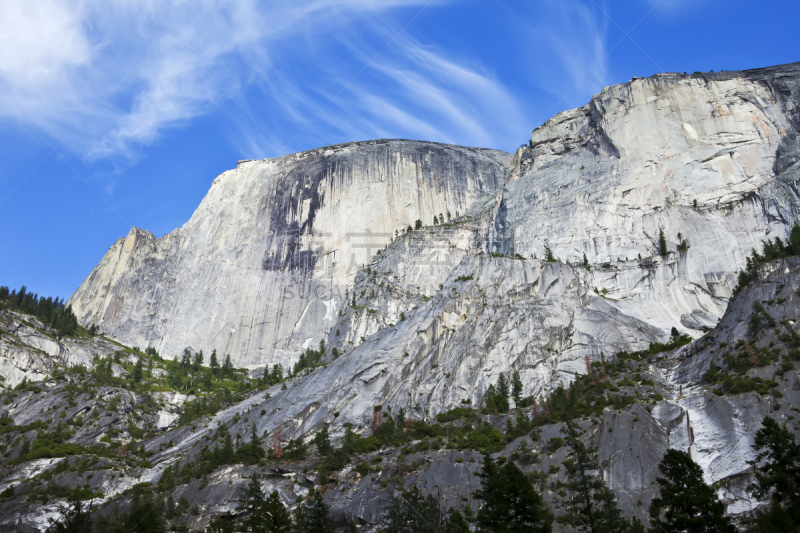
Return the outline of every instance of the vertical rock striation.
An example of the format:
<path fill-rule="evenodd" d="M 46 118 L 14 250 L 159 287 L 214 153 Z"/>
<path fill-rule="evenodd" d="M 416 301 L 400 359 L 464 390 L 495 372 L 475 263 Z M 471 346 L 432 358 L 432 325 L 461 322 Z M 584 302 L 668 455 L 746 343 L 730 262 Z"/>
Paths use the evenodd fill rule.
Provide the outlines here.
<path fill-rule="evenodd" d="M 332 325 L 356 270 L 393 239 L 396 232 L 420 220 L 431 225 L 434 216 L 454 217 L 456 212 L 464 212 L 476 198 L 499 189 L 510 155 L 499 151 L 399 140 L 383 140 L 337 145 L 270 160 L 240 162 L 238 168 L 219 175 L 188 224 L 159 239 L 136 227 L 113 246 L 69 301 L 82 324 L 96 323 L 107 333 L 131 345 L 154 346 L 162 353 L 173 355 L 185 349 L 228 352 L 237 365 L 285 363 L 299 351 L 320 341 Z"/>
<path fill-rule="evenodd" d="M 80 318 L 131 344 L 153 344 L 169 357 L 185 347 L 229 353 L 239 365 L 292 364 L 301 350 L 325 338 L 341 357 L 326 353 L 327 366 L 271 401 L 272 409 L 261 429 L 304 434 L 324 423 L 365 422 L 376 404 L 404 407 L 422 418 L 468 401 L 476 405 L 500 374 L 520 370 L 527 394 L 539 395 L 585 371 L 587 362 L 667 340 L 673 327 L 696 336 L 715 325 L 724 312 L 746 254 L 766 237 L 785 236 L 800 207 L 798 191 L 799 64 L 743 72 L 691 75 L 665 74 L 606 88 L 585 107 L 559 114 L 533 132 L 531 143 L 511 157 L 500 152 L 405 141 L 378 141 L 335 146 L 274 160 L 244 163 L 219 177 L 186 226 L 159 240 L 137 229 L 115 245 L 70 301 Z M 398 238 L 371 261 L 371 254 L 420 218 L 427 227 Z M 659 232 L 664 231 L 668 254 L 659 254 Z M 559 262 L 542 261 L 548 247 Z M 437 212 L 446 224 L 430 225 Z"/>

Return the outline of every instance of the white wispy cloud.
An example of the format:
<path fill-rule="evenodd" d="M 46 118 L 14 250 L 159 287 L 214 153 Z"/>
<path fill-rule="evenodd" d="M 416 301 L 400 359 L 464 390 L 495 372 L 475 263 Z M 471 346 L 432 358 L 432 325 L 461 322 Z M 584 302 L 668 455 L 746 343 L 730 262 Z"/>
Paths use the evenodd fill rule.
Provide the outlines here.
<path fill-rule="evenodd" d="M 654 8 L 661 13 L 676 14 L 685 12 L 685 11 L 703 7 L 711 2 L 708 0 L 642 0 L 642 3 L 649 8 Z"/>
<path fill-rule="evenodd" d="M 132 157 L 138 148 L 153 142 L 166 129 L 207 112 L 220 99 L 239 96 L 241 90 L 280 48 L 311 40 L 330 39 L 363 17 L 401 7 L 425 6 L 424 0 L 396 0 L 363 2 L 354 0 L 318 0 L 264 4 L 250 0 L 231 2 L 219 0 L 162 2 L 154 0 L 31 0 L 7 3 L 0 25 L 0 94 L 12 108 L 3 105 L 0 115 L 12 120 L 21 118 L 57 141 L 65 137 L 80 123 L 80 128 L 65 143 L 81 155 L 89 158 Z"/>
<path fill-rule="evenodd" d="M 607 37 L 609 23 L 607 18 L 596 5 L 575 0 L 563 0 L 559 2 L 537 3 L 526 13 L 524 28 L 519 30 L 520 42 L 529 52 L 528 64 L 534 76 L 534 83 L 566 102 L 570 106 L 581 105 L 593 94 L 608 83 L 609 67 Z"/>

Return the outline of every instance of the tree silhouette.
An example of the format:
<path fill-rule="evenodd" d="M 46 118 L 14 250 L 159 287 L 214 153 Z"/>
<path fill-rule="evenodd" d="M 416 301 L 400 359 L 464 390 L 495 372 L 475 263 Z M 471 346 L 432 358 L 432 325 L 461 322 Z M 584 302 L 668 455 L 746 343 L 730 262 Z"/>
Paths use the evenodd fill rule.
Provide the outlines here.
<path fill-rule="evenodd" d="M 653 500 L 650 509 L 652 520 L 651 533 L 671 533 L 675 532 L 698 533 L 735 533 L 736 529 L 725 515 L 725 505 L 717 499 L 715 491 L 704 482 L 702 468 L 694 462 L 686 452 L 670 449 L 658 465 L 663 477 L 656 478 L 660 488 L 660 497 Z"/>

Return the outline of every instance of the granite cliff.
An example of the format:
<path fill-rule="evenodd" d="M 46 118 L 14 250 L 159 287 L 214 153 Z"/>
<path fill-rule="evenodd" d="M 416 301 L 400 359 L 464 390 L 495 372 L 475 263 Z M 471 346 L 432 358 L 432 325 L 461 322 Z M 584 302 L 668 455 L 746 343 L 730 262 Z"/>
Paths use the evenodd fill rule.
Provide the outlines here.
<path fill-rule="evenodd" d="M 191 219 L 184 226 L 157 240 L 151 233 L 136 228 L 114 245 L 69 301 L 82 323 L 95 323 L 115 338 L 133 345 L 152 346 L 165 353 L 180 353 L 183 349 L 228 352 L 237 364 L 253 366 L 289 361 L 327 335 L 355 272 L 400 231 L 420 220 L 429 222 L 441 213 L 451 217 L 464 212 L 476 198 L 499 190 L 510 156 L 502 152 L 419 142 L 382 140 L 338 145 L 271 160 L 240 162 L 237 168 L 219 176 Z"/>
<path fill-rule="evenodd" d="M 336 146 L 268 161 L 246 162 L 219 177 L 189 223 L 160 239 L 137 229 L 116 243 L 69 301 L 83 323 L 94 323 L 120 341 L 177 355 L 182 349 L 228 352 L 236 364 L 252 368 L 279 363 L 289 368 L 304 350 L 322 340 L 345 355 L 320 372 L 320 381 L 297 393 L 306 399 L 325 393 L 322 411 L 341 411 L 368 417 L 371 404 L 388 403 L 412 407 L 420 401 L 434 414 L 469 398 L 476 403 L 498 374 L 519 369 L 531 394 L 541 394 L 585 368 L 585 360 L 666 340 L 672 327 L 696 337 L 716 324 L 725 309 L 746 254 L 766 237 L 785 237 L 798 209 L 798 64 L 749 71 L 686 75 L 664 74 L 606 88 L 583 108 L 558 114 L 533 132 L 531 142 L 511 156 L 500 152 L 405 141 L 377 141 Z M 418 219 L 424 223 L 421 231 L 405 232 Z M 667 244 L 663 254 L 658 241 L 662 230 Z M 293 418 L 310 428 L 319 421 Z M 433 364 L 447 379 L 429 373 Z M 558 262 L 545 262 L 547 248 Z M 300 412 L 312 403 L 298 402 Z"/>
<path fill-rule="evenodd" d="M 614 489 L 626 514 L 647 521 L 647 504 L 655 495 L 656 464 L 667 448 L 689 449 L 734 516 L 761 505 L 746 492 L 754 433 L 766 413 L 789 422 L 800 407 L 798 377 L 792 361 L 800 302 L 800 265 L 795 257 L 764 264 L 754 282 L 733 296 L 745 258 L 767 238 L 786 238 L 799 209 L 800 63 L 749 71 L 658 75 L 607 88 L 584 107 L 557 115 L 532 132 L 531 141 L 514 153 L 391 139 L 338 145 L 270 160 L 244 162 L 217 178 L 193 217 L 181 228 L 160 238 L 137 228 L 115 243 L 69 301 L 82 325 L 96 324 L 109 338 L 130 346 L 152 346 L 168 360 L 184 351 L 229 354 L 240 372 L 241 395 L 213 412 L 177 419 L 185 398 L 156 398 L 114 382 L 123 405 L 119 423 L 74 433 L 75 443 L 136 443 L 146 463 L 127 464 L 125 480 L 102 468 L 89 484 L 110 502 L 126 504 L 126 491 L 138 483 L 156 483 L 172 467 L 192 470 L 225 425 L 239 447 L 252 427 L 272 448 L 293 439 L 307 442 L 324 426 L 338 442 L 350 426 L 365 438 L 376 428 L 376 413 L 402 413 L 412 421 L 446 421 L 455 407 L 482 407 L 490 383 L 519 371 L 525 396 L 540 404 L 551 392 L 609 364 L 610 390 L 621 396 L 582 421 L 586 441 L 599 447 L 606 482 Z M 448 437 L 440 440 L 423 439 L 362 454 L 364 468 L 344 467 L 325 495 L 340 526 L 353 522 L 374 529 L 391 494 L 415 482 L 452 505 L 472 503 L 479 448 Z M 200 510 L 181 523 L 200 530 L 219 514 L 235 512 L 237 490 L 255 467 L 292 507 L 322 479 L 311 459 L 262 467 L 228 465 L 164 490 L 187 497 Z M 10 331 L 0 339 L 16 383 L 22 378 L 29 353 L 35 379 L 44 379 L 57 369 L 114 357 L 122 380 L 140 353 L 103 339 L 61 340 L 44 348 L 22 336 L 50 343 L 42 326 L 3 314 Z M 548 501 L 557 501 L 555 468 L 565 456 L 549 440 L 558 435 L 559 423 L 544 423 L 526 436 L 508 435 L 494 455 L 512 455 L 523 440 L 539 458 L 525 470 L 553 476 L 540 487 Z M 58 381 L 31 393 L 7 395 L 3 414 L 17 426 L 56 423 Z M 0 488 L 17 487 L 17 495 L 37 490 L 36 482 L 20 482 L 28 472 L 79 487 L 80 477 L 56 471 L 57 459 L 19 467 L 20 428 Z M 55 512 L 53 507 L 22 506 L 17 498 L 0 504 L 0 521 L 37 529 Z M 279 363 L 286 369 L 325 341 L 315 360 L 281 383 L 263 384 L 264 368 Z M 71 409 L 114 411 L 98 398 L 70 398 Z M 678 334 L 695 339 L 686 346 L 652 353 L 653 343 L 666 343 Z M 474 412 L 475 423 L 504 429 L 508 417 Z M 146 416 L 132 420 L 132 405 L 143 405 Z M 157 359 L 152 383 L 167 367 Z M 755 360 L 744 372 L 731 362 Z M 516 410 L 536 419 L 530 404 Z M 75 361 L 57 359 L 68 348 Z M 771 327 L 753 328 L 760 319 Z"/>

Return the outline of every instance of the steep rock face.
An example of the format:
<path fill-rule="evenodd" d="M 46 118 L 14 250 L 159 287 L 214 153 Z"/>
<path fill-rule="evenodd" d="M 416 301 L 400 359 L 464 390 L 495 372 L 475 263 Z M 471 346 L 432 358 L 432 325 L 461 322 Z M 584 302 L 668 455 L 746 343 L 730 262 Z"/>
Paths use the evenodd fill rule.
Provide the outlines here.
<path fill-rule="evenodd" d="M 746 255 L 766 237 L 785 237 L 797 216 L 800 200 L 797 187 L 800 171 L 797 165 L 800 88 L 800 65 L 796 64 L 744 72 L 690 75 L 664 74 L 606 88 L 583 108 L 561 113 L 533 132 L 530 145 L 517 151 L 488 231 L 488 251 L 508 255 L 544 258 L 548 247 L 557 259 L 581 265 L 586 260 L 593 270 L 582 276 L 586 284 L 617 300 L 616 310 L 666 332 L 674 326 L 695 336 L 715 325 L 725 308 Z M 577 348 L 569 357 L 579 366 L 583 356 L 597 357 L 600 347 L 596 344 Z M 669 254 L 660 258 L 659 232 L 663 231 Z"/>
<path fill-rule="evenodd" d="M 176 354 L 184 349 L 227 352 L 238 365 L 285 363 L 299 351 L 318 342 L 330 329 L 354 272 L 399 231 L 421 220 L 430 225 L 434 216 L 450 218 L 463 211 L 479 196 L 498 190 L 511 155 L 502 152 L 430 143 L 390 140 L 338 145 L 271 160 L 241 162 L 237 169 L 221 174 L 187 225 L 159 239 L 136 228 L 117 242 L 69 301 L 82 323 L 96 323 L 112 336 L 134 345 L 154 345 L 161 353 Z"/>
<path fill-rule="evenodd" d="M 244 164 L 219 178 L 189 224 L 159 241 L 137 232 L 117 244 L 70 301 L 84 321 L 98 320 L 106 331 L 142 345 L 153 342 L 169 355 L 186 346 L 230 352 L 240 364 L 293 363 L 298 352 L 324 336 L 341 357 L 329 352 L 324 360 L 331 363 L 286 392 L 272 396 L 261 431 L 281 428 L 300 436 L 326 423 L 367 423 L 373 404 L 401 407 L 422 418 L 470 401 L 475 405 L 499 375 L 519 370 L 527 393 L 536 397 L 584 372 L 589 361 L 666 340 L 672 327 L 696 335 L 714 326 L 723 313 L 747 251 L 767 236 L 784 236 L 797 213 L 798 64 L 746 72 L 688 76 L 668 74 L 607 88 L 583 108 L 558 115 L 533 133 L 531 145 L 516 153 L 502 184 L 497 172 L 504 157 L 498 153 L 399 141 L 333 147 L 277 160 Z M 351 279 L 354 251 L 366 241 L 348 239 L 363 226 L 364 216 L 388 235 L 419 217 L 427 223 L 438 210 L 449 223 L 403 235 Z M 409 216 L 392 210 L 410 191 L 422 198 Z M 334 296 L 305 292 L 315 281 L 347 288 Z M 416 170 L 426 150 L 432 151 L 430 173 Z M 669 254 L 658 255 L 659 231 L 664 229 Z M 408 161 L 425 185 L 408 184 Z M 546 247 L 569 264 L 543 261 Z M 326 246 L 314 247 L 315 231 L 326 232 Z M 375 201 L 374 191 L 398 190 Z M 679 232 L 690 248 L 676 249 Z M 379 213 L 362 205 L 381 205 Z"/>
<path fill-rule="evenodd" d="M 344 354 L 297 387 L 270 400 L 274 407 L 264 429 L 290 426 L 302 435 L 324 423 L 368 423 L 373 405 L 388 405 L 424 415 L 444 411 L 469 400 L 475 405 L 499 375 L 520 371 L 527 394 L 538 396 L 586 369 L 587 362 L 625 350 L 640 350 L 653 341 L 666 341 L 672 326 L 696 336 L 715 325 L 724 311 L 746 254 L 766 237 L 785 236 L 798 211 L 797 165 L 790 162 L 797 152 L 796 114 L 798 67 L 793 65 L 742 73 L 702 76 L 666 75 L 609 88 L 585 108 L 561 115 L 535 132 L 532 147 L 517 152 L 502 192 L 477 199 L 466 216 L 444 227 L 429 228 L 401 237 L 359 274 L 340 320 L 333 327 L 328 343 Z M 558 258 L 581 264 L 585 252 L 589 268 L 541 261 L 547 245 Z M 662 257 L 656 253 L 660 229 L 664 229 L 670 253 Z M 676 250 L 677 233 L 688 241 L 689 249 Z"/>

